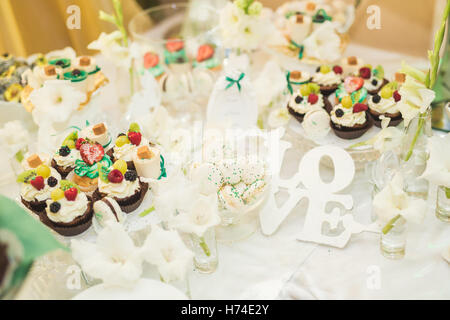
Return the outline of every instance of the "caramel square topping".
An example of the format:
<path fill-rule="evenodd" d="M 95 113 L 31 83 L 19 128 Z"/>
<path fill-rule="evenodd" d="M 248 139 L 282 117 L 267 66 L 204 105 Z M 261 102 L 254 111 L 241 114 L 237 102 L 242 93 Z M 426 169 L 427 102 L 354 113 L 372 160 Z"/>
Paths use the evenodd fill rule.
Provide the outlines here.
<path fill-rule="evenodd" d="M 405 77 L 407 76 L 403 73 L 397 72 L 395 74 L 395 81 L 401 83 L 405 82 Z"/>
<path fill-rule="evenodd" d="M 91 61 L 90 57 L 81 57 L 79 62 L 80 66 L 89 66 L 91 62 Z"/>
<path fill-rule="evenodd" d="M 52 76 L 56 75 L 56 70 L 55 66 L 51 65 L 47 65 L 49 66 L 45 66 L 44 71 L 47 76 Z"/>
<path fill-rule="evenodd" d="M 137 149 L 137 155 L 139 159 L 151 159 L 153 157 L 153 153 L 151 151 L 148 146 L 142 146 Z"/>
<path fill-rule="evenodd" d="M 100 135 L 106 132 L 106 128 L 104 124 L 105 123 L 100 123 L 95 125 L 94 124 L 92 131 L 93 129 L 94 134 L 96 135 Z"/>
<path fill-rule="evenodd" d="M 30 167 L 32 168 L 36 168 L 43 163 L 39 156 L 37 154 L 33 154 L 27 158 L 27 161 Z"/>
<path fill-rule="evenodd" d="M 301 74 L 302 75 L 300 71 L 293 71 L 290 73 L 290 77 L 295 80 L 297 80 L 301 78 Z"/>
<path fill-rule="evenodd" d="M 301 14 L 297 14 L 296 17 L 296 22 L 300 24 L 301 23 L 303 23 L 303 15 Z"/>
<path fill-rule="evenodd" d="M 350 56 L 352 57 L 348 57 L 347 60 L 349 65 L 357 65 L 357 58 L 354 56 Z"/>

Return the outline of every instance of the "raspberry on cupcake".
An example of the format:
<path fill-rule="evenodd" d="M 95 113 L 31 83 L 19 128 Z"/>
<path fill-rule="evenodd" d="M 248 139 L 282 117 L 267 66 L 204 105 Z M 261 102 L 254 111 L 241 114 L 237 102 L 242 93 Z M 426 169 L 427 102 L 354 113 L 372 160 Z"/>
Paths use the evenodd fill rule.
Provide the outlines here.
<path fill-rule="evenodd" d="M 299 90 L 292 95 L 287 107 L 290 114 L 294 116 L 300 123 L 302 122 L 305 114 L 310 110 L 320 108 L 331 109 L 331 106 L 327 98 L 326 98 L 320 93 L 320 89 L 318 85 L 314 83 L 309 83 L 301 86 Z"/>
<path fill-rule="evenodd" d="M 377 127 L 381 127 L 381 116 L 385 117 L 390 118 L 389 126 L 395 126 L 399 124 L 403 119 L 397 104 L 402 98 L 398 90 L 398 86 L 396 82 L 390 82 L 381 88 L 380 92 L 372 96 L 368 101 L 369 112 L 374 122 Z"/>
<path fill-rule="evenodd" d="M 91 198 L 81 191 L 77 185 L 67 180 L 62 180 L 60 187 L 53 190 L 51 194 L 51 198 L 46 201 L 47 206 L 43 214 L 40 215 L 40 218 L 43 223 L 58 233 L 64 236 L 74 236 L 82 233 L 88 229 L 92 224 L 93 210 L 93 204 Z"/>
<path fill-rule="evenodd" d="M 64 180 L 67 176 L 75 167 L 75 162 L 80 159 L 81 159 L 79 151 L 76 148 L 76 142 L 78 138 L 78 131 L 74 131 L 68 135 L 54 155 L 51 162 L 51 166 L 57 170 L 61 175 Z"/>
<path fill-rule="evenodd" d="M 369 94 L 373 95 L 379 92 L 383 86 L 389 82 L 388 80 L 384 78 L 384 71 L 383 67 L 379 64 L 374 70 L 370 65 L 366 65 L 359 69 L 359 76 L 364 79 L 364 86 Z"/>
<path fill-rule="evenodd" d="M 368 108 L 366 104 L 358 103 L 353 104 L 352 97 L 348 95 L 343 97 L 340 103 L 335 106 L 331 112 L 331 119 L 330 123 L 331 127 L 337 136 L 344 139 L 355 139 L 363 135 L 372 126 L 372 122 L 367 113 Z"/>
<path fill-rule="evenodd" d="M 313 76 L 312 81 L 320 86 L 320 91 L 323 95 L 327 96 L 335 92 L 340 84 L 342 83 L 342 73 L 343 71 L 341 67 L 336 65 L 332 67 L 327 65 L 323 65 L 318 67 L 315 74 Z"/>
<path fill-rule="evenodd" d="M 56 170 L 44 164 L 40 164 L 37 168 L 28 170 L 23 172 L 18 176 L 17 180 L 21 185 L 20 195 L 21 197 L 21 201 L 26 208 L 39 215 L 46 209 L 46 200 L 50 198 L 51 193 L 54 189 L 59 187 L 61 176 Z"/>
<path fill-rule="evenodd" d="M 136 171 L 128 169 L 125 160 L 117 160 L 112 167 L 107 168 L 103 167 L 100 172 L 98 187 L 98 189 L 93 196 L 97 199 L 101 199 L 105 197 L 113 198 L 119 205 L 122 211 L 129 213 L 137 209 L 142 202 L 149 187 L 147 183 L 140 181 Z"/>

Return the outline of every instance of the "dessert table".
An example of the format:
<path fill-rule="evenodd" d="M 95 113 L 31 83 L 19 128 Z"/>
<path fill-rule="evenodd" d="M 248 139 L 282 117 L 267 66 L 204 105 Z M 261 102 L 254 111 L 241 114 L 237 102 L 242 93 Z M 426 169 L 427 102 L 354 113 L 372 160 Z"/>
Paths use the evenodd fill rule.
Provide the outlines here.
<path fill-rule="evenodd" d="M 450 245 L 449 225 L 438 220 L 434 215 L 435 187 L 428 198 L 429 207 L 424 224 L 409 228 L 406 253 L 403 260 L 388 260 L 379 253 L 379 234 L 363 233 L 353 236 L 345 248 L 339 249 L 296 240 L 296 234 L 302 227 L 307 205 L 307 201 L 301 201 L 280 227 L 276 233 L 269 237 L 262 234 L 259 227 L 247 238 L 236 242 L 218 242 L 219 266 L 213 274 L 202 274 L 193 271 L 189 273 L 189 286 L 192 299 L 400 299 L 450 299 L 450 266 L 442 257 L 442 251 Z M 83 290 L 84 286 L 74 288 L 68 285 L 72 274 L 67 269 L 75 264 L 68 253 L 56 252 L 38 259 L 16 298 L 21 299 L 70 299 Z M 354 55 L 383 65 L 388 75 L 392 75 L 403 60 L 419 68 L 427 65 L 426 60 L 351 44 L 347 48 L 344 56 Z M 363 170 L 358 170 L 352 184 L 345 192 L 352 195 L 355 200 L 353 212 L 356 221 L 371 223 L 371 207 L 372 187 Z M 291 177 L 296 171 L 304 151 L 295 147 L 295 138 L 288 135 L 285 139 L 294 143 L 294 148 L 288 149 L 280 177 Z M 18 186 L 0 186 L 0 194 L 15 198 L 18 194 Z M 100 98 L 103 104 L 108 104 L 107 87 Z M 321 174 L 332 175 L 331 170 L 325 167 Z M 151 272 L 144 271 L 143 278 L 153 276 Z"/>

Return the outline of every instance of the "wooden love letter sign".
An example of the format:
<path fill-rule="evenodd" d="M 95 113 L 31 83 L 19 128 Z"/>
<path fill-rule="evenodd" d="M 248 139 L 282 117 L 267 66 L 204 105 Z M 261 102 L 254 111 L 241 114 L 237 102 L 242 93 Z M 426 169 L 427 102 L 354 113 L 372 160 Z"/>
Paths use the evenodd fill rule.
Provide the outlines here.
<path fill-rule="evenodd" d="M 303 229 L 297 236 L 297 240 L 314 242 L 341 248 L 345 246 L 352 234 L 364 231 L 375 231 L 373 225 L 365 226 L 353 221 L 353 215 L 349 213 L 341 216 L 339 208 L 335 208 L 328 214 L 325 209 L 328 202 L 341 203 L 345 209 L 350 210 L 353 206 L 353 200 L 351 195 L 337 194 L 351 184 L 355 171 L 353 159 L 345 150 L 334 146 L 320 146 L 309 151 L 301 160 L 298 172 L 292 178 L 285 180 L 279 179 L 279 173 L 274 173 L 270 197 L 260 212 L 260 220 L 262 232 L 267 235 L 273 234 L 301 199 L 308 198 L 309 202 Z M 335 169 L 333 181 L 327 183 L 322 180 L 319 172 L 320 160 L 325 156 L 331 157 Z M 322 226 L 325 222 L 329 222 L 331 230 L 336 228 L 341 220 L 344 229 L 339 235 L 333 236 L 322 234 Z M 290 197 L 284 202 L 282 206 L 278 207 L 275 201 L 275 195 L 281 187 L 286 189 Z M 298 187 L 301 182 L 305 189 Z"/>

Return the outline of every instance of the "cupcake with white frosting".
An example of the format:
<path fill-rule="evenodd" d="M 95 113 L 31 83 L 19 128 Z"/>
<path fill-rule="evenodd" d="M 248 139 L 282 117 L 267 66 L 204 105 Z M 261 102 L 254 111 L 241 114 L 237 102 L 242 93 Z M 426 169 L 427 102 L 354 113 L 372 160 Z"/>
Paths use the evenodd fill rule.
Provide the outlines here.
<path fill-rule="evenodd" d="M 331 107 L 327 99 L 320 93 L 320 89 L 318 85 L 314 83 L 309 83 L 301 86 L 299 90 L 292 95 L 289 101 L 287 106 L 289 113 L 297 119 L 301 123 L 303 120 L 305 114 L 309 111 L 315 109 L 326 108 L 331 108 Z"/>
<path fill-rule="evenodd" d="M 87 80 L 86 88 L 88 92 L 94 91 L 96 88 L 96 74 L 99 73 L 100 69 L 96 63 L 95 59 L 91 57 L 87 56 L 79 56 L 81 57 L 77 57 L 73 63 L 73 68 L 79 70 L 86 72 L 87 76 L 86 82 Z"/>
<path fill-rule="evenodd" d="M 48 154 L 42 153 L 32 153 L 34 154 L 29 154 L 25 155 L 24 160 L 21 161 L 21 165 L 24 170 L 36 169 L 39 165 L 43 164 L 49 166 L 51 165 L 51 158 Z"/>
<path fill-rule="evenodd" d="M 374 70 L 370 65 L 366 65 L 359 69 L 359 76 L 364 79 L 364 88 L 367 90 L 369 94 L 374 95 L 378 93 L 384 85 L 386 85 L 389 81 L 384 78 L 384 71 L 383 67 L 379 64 Z"/>
<path fill-rule="evenodd" d="M 51 166 L 57 170 L 61 175 L 63 179 L 67 177 L 69 173 L 75 169 L 77 160 L 81 160 L 80 151 L 76 148 L 78 137 L 78 131 L 74 131 L 68 135 L 62 143 L 60 148 L 55 152 L 51 161 Z"/>
<path fill-rule="evenodd" d="M 94 125 L 89 126 L 85 128 L 79 132 L 79 137 L 83 139 L 87 139 L 94 142 L 98 143 L 102 145 L 104 149 L 108 148 L 111 142 L 111 137 L 108 131 L 108 127 L 107 127 L 106 123 L 102 122 Z"/>
<path fill-rule="evenodd" d="M 320 86 L 320 91 L 323 95 L 327 96 L 335 92 L 340 84 L 342 83 L 342 77 L 343 69 L 339 66 L 333 66 L 333 68 L 327 65 L 323 65 L 318 67 L 315 74 L 313 76 L 312 81 Z"/>
<path fill-rule="evenodd" d="M 292 95 L 295 91 L 299 90 L 301 85 L 310 82 L 312 78 L 311 77 L 310 73 L 306 71 L 293 70 L 292 72 L 291 70 L 287 76 L 287 81 L 288 89 Z"/>
<path fill-rule="evenodd" d="M 77 185 L 66 180 L 62 180 L 60 188 L 58 188 L 52 191 L 51 198 L 46 201 L 47 206 L 44 213 L 40 215 L 41 221 L 46 225 L 58 233 L 64 236 L 74 236 L 80 234 L 89 228 L 92 223 L 93 209 L 93 205 L 90 197 L 88 197 L 85 193 L 81 192 Z"/>
<path fill-rule="evenodd" d="M 358 103 L 353 105 L 350 96 L 346 96 L 339 104 L 334 107 L 330 114 L 331 118 L 330 125 L 337 136 L 344 139 L 355 139 L 363 135 L 372 126 L 372 122 L 367 113 L 368 108 L 366 104 Z"/>
<path fill-rule="evenodd" d="M 359 73 L 359 69 L 364 66 L 364 62 L 362 59 L 355 56 L 349 56 L 351 57 L 344 58 L 341 60 L 340 65 L 343 69 L 343 75 L 344 77 L 358 75 Z"/>
<path fill-rule="evenodd" d="M 383 87 L 378 94 L 373 95 L 368 101 L 369 111 L 370 114 L 373 119 L 374 123 L 377 127 L 381 127 L 381 116 L 383 116 L 390 119 L 389 126 L 396 126 L 403 120 L 402 115 L 398 107 L 398 104 L 401 100 L 401 96 L 397 89 L 397 82 L 390 82 Z"/>

